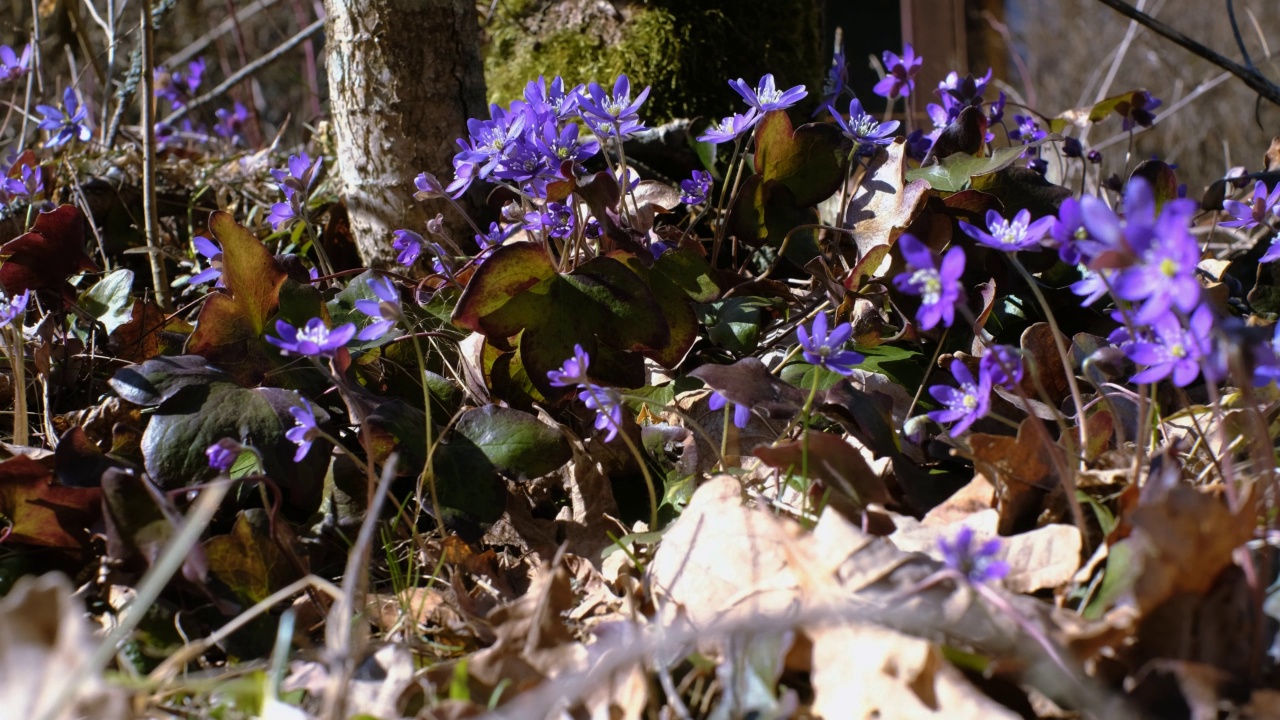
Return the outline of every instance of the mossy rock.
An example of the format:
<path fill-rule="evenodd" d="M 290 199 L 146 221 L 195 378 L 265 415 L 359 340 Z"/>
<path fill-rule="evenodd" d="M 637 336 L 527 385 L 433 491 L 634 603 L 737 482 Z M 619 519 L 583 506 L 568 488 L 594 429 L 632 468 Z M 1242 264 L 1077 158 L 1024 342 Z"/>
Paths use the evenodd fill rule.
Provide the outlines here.
<path fill-rule="evenodd" d="M 740 76 L 753 85 L 765 72 L 772 72 L 782 88 L 804 83 L 811 93 L 805 101 L 811 108 L 817 100 L 828 59 L 822 56 L 820 0 L 653 0 L 642 2 L 583 0 L 501 0 L 486 24 L 485 67 L 489 101 L 503 105 L 521 97 L 528 80 L 560 75 L 573 84 L 594 80 L 607 87 L 618 74 L 627 73 L 634 89 L 653 86 L 642 116 L 651 127 L 674 118 L 718 117 L 742 106 L 742 101 L 726 82 Z"/>

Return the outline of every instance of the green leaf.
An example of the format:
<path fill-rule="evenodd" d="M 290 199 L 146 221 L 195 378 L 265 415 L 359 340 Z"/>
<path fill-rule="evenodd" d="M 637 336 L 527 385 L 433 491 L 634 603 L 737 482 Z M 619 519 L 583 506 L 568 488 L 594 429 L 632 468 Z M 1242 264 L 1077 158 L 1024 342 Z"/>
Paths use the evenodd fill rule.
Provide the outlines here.
<path fill-rule="evenodd" d="M 966 189 L 973 177 L 996 172 L 1011 165 L 1028 149 L 1033 148 L 1048 142 L 1062 140 L 1060 135 L 1050 135 L 1043 139 L 1024 145 L 999 148 L 986 157 L 976 157 L 962 152 L 956 153 L 942 159 L 936 164 L 907 171 L 906 178 L 911 181 L 922 179 L 928 181 L 933 189 L 945 192 L 957 192 Z"/>
<path fill-rule="evenodd" d="M 791 190 L 779 181 L 766 179 L 761 174 L 753 174 L 744 181 L 735 201 L 728 220 L 730 232 L 740 240 L 754 246 L 767 245 L 782 252 L 787 259 L 801 267 L 819 254 L 816 229 L 811 228 L 799 229 L 803 226 L 817 224 L 820 218 L 815 207 L 799 205 Z"/>
<path fill-rule="evenodd" d="M 1130 175 L 1130 181 L 1135 177 L 1141 177 L 1146 180 L 1151 187 L 1158 212 L 1168 202 L 1178 198 L 1178 178 L 1173 168 L 1165 162 L 1157 160 L 1147 160 L 1136 166 Z"/>
<path fill-rule="evenodd" d="M 755 136 L 756 144 L 755 169 L 766 181 L 773 180 L 788 188 L 797 206 L 804 207 L 816 205 L 832 196 L 839 188 L 847 167 L 849 148 L 838 128 L 830 123 L 809 123 L 794 129 L 787 113 L 780 110 L 767 113 L 757 126 Z"/>
<path fill-rule="evenodd" d="M 102 323 L 110 335 L 119 327 L 132 319 L 133 300 L 131 294 L 134 274 L 131 270 L 120 268 L 108 274 L 79 296 L 79 306 Z"/>
<path fill-rule="evenodd" d="M 205 358 L 195 355 L 152 358 L 142 363 L 121 368 L 107 383 L 123 399 L 133 404 L 146 407 L 159 405 L 188 387 L 203 387 L 217 383 L 233 384 L 232 378 L 222 371 L 210 365 Z"/>
<path fill-rule="evenodd" d="M 214 383 L 170 398 L 152 415 L 141 441 L 146 470 L 156 484 L 167 490 L 176 489 L 208 479 L 212 475 L 205 450 L 220 439 L 228 437 L 254 446 L 261 453 L 267 473 L 285 494 L 285 514 L 297 518 L 304 518 L 317 509 L 330 452 L 328 443 L 319 438 L 301 462 L 292 461 L 297 447 L 284 434 L 296 424 L 289 408 L 303 404 L 298 393 L 278 388 L 249 389 L 226 383 Z M 312 404 L 318 423 L 326 423 L 328 416 L 323 409 Z"/>
<path fill-rule="evenodd" d="M 1001 200 L 1005 217 L 1011 217 L 1025 208 L 1035 217 L 1057 214 L 1060 204 L 1073 193 L 1069 188 L 1051 183 L 1040 174 L 1026 167 L 1012 166 L 996 172 L 972 178 L 971 189 L 992 195 Z"/>
<path fill-rule="evenodd" d="M 465 411 L 455 425 L 454 432 L 467 438 L 479 449 L 497 470 L 524 479 L 539 477 L 562 467 L 572 456 L 569 443 L 558 429 L 549 426 L 527 412 L 491 405 Z"/>

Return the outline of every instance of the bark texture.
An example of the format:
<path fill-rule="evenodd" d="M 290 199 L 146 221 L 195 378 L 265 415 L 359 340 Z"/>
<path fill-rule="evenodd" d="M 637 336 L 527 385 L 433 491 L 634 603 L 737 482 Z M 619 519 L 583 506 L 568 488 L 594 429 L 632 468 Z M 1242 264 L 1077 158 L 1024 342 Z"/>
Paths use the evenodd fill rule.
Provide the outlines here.
<path fill-rule="evenodd" d="M 415 202 L 413 179 L 419 172 L 430 171 L 446 182 L 452 177 L 451 158 L 457 148 L 454 139 L 465 134 L 467 117 L 487 117 L 478 20 L 474 0 L 325 0 L 327 65 L 332 117 L 338 143 L 338 165 L 354 239 L 366 265 L 387 265 L 394 259 L 391 231 L 405 227 L 422 233 L 427 218 L 445 212 L 447 226 L 461 234 L 464 222 L 441 201 Z"/>

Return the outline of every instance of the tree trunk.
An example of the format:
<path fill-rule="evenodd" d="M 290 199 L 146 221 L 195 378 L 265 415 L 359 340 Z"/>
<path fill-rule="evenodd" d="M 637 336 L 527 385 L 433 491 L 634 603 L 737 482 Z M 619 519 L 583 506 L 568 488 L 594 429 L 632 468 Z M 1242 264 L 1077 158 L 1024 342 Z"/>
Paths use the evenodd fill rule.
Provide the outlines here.
<path fill-rule="evenodd" d="M 451 158 L 458 148 L 453 139 L 465 135 L 468 117 L 486 117 L 485 84 L 479 48 L 479 26 L 474 0 L 325 0 L 327 65 L 332 117 L 338 143 L 338 165 L 354 240 L 366 265 L 387 265 L 394 257 L 391 232 L 405 227 L 422 233 L 427 218 L 444 211 L 449 229 L 466 227 L 444 201 L 415 202 L 413 177 L 426 170 L 447 182 L 452 176 Z"/>

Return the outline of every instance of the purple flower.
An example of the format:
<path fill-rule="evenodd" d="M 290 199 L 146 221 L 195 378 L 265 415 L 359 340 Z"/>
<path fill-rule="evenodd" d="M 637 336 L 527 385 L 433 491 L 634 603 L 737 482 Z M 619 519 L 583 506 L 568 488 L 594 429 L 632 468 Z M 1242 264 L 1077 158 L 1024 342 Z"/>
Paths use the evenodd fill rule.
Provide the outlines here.
<path fill-rule="evenodd" d="M 645 87 L 633 101 L 631 97 L 630 79 L 624 74 L 616 79 L 611 93 L 605 92 L 598 83 L 592 82 L 587 86 L 586 94 L 579 97 L 578 104 L 581 115 L 599 135 L 616 135 L 621 138 L 645 128 L 638 117 L 638 111 L 649 95 L 650 87 Z"/>
<path fill-rule="evenodd" d="M 524 97 L 529 106 L 539 115 L 546 114 L 553 116 L 555 120 L 564 121 L 576 113 L 580 96 L 583 89 L 582 85 L 566 90 L 561 76 L 555 76 L 548 87 L 545 77 L 541 76 L 535 81 L 530 81 L 526 86 Z"/>
<path fill-rule="evenodd" d="M 1122 115 L 1122 129 L 1127 131 L 1138 125 L 1145 127 L 1149 127 L 1153 124 L 1155 117 L 1151 111 L 1162 105 L 1162 101 L 1153 97 L 1149 92 L 1144 90 L 1139 92 L 1135 102 L 1131 103 L 1127 102 L 1121 104 L 1116 110 Z"/>
<path fill-rule="evenodd" d="M 784 91 L 777 89 L 774 78 L 772 74 L 765 74 L 753 90 L 742 78 L 729 81 L 729 85 L 751 106 L 763 114 L 773 110 L 789 108 L 807 95 L 807 91 L 803 85 L 798 85 Z"/>
<path fill-rule="evenodd" d="M 286 200 L 272 205 L 271 210 L 266 219 L 274 231 L 278 232 L 283 228 L 287 228 L 300 218 L 302 211 L 299 194 L 290 190 L 286 190 Z"/>
<path fill-rule="evenodd" d="M 300 398 L 303 406 L 294 406 L 289 409 L 296 422 L 295 426 L 286 432 L 286 438 L 299 446 L 294 457 L 294 463 L 302 461 L 309 452 L 314 441 L 319 435 L 319 431 L 314 413 L 308 401 L 304 398 Z"/>
<path fill-rule="evenodd" d="M 979 584 L 1000 580 L 1010 571 L 1008 563 L 997 558 L 1000 550 L 1000 538 L 992 538 L 975 546 L 975 531 L 970 527 L 962 525 L 953 540 L 939 539 L 939 549 L 946 567 L 964 576 L 970 583 Z"/>
<path fill-rule="evenodd" d="M 750 419 L 751 412 L 748 406 L 736 403 L 732 403 L 733 407 L 733 412 L 732 421 L 735 426 L 741 429 L 746 427 Z M 708 399 L 708 408 L 713 411 L 718 411 L 726 407 L 729 402 L 727 398 L 717 391 L 713 391 Z"/>
<path fill-rule="evenodd" d="M 1277 182 L 1273 190 L 1268 194 L 1267 186 L 1259 180 L 1255 185 L 1254 195 L 1251 205 L 1232 200 L 1224 201 L 1224 209 L 1234 216 L 1234 220 L 1221 223 L 1222 227 L 1238 227 L 1246 229 L 1255 227 L 1266 222 L 1266 215 L 1274 210 L 1276 206 L 1280 201 L 1280 182 Z"/>
<path fill-rule="evenodd" d="M 1138 339 L 1124 347 L 1126 355 L 1135 362 L 1147 367 L 1134 375 L 1131 380 L 1135 383 L 1154 383 L 1171 376 L 1175 386 L 1183 387 L 1193 382 L 1200 373 L 1200 359 L 1209 353 L 1212 345 L 1210 337 L 1215 320 L 1212 309 L 1207 305 L 1201 305 L 1190 315 L 1185 330 L 1176 315 L 1168 311 L 1150 324 L 1150 338 Z"/>
<path fill-rule="evenodd" d="M 1078 138 L 1072 136 L 1068 136 L 1063 139 L 1062 149 L 1064 156 L 1078 159 L 1083 158 L 1084 154 L 1082 143 Z"/>
<path fill-rule="evenodd" d="M 1278 234 L 1271 239 L 1270 244 L 1263 256 L 1259 259 L 1259 263 L 1268 263 L 1280 259 L 1280 234 Z"/>
<path fill-rule="evenodd" d="M 213 129 L 216 134 L 225 139 L 230 140 L 237 139 L 249 117 L 247 109 L 241 102 L 235 102 L 232 111 L 221 107 L 215 111 L 216 122 Z"/>
<path fill-rule="evenodd" d="M 757 122 L 760 116 L 758 109 L 750 108 L 746 114 L 735 114 L 713 123 L 696 139 L 700 142 L 706 142 L 717 144 L 736 140 L 741 134 L 751 129 Z"/>
<path fill-rule="evenodd" d="M 925 134 L 923 129 L 917 128 L 906 136 L 905 152 L 908 157 L 921 162 L 927 155 L 933 143 L 935 138 Z"/>
<path fill-rule="evenodd" d="M 597 431 L 608 430 L 603 442 L 609 443 L 615 437 L 622 424 L 623 414 L 622 401 L 620 396 L 615 390 L 588 383 L 583 385 L 583 389 L 577 396 L 588 408 L 597 412 L 594 427 Z"/>
<path fill-rule="evenodd" d="M 374 340 L 383 336 L 399 321 L 404 318 L 400 302 L 400 295 L 391 280 L 382 276 L 366 279 L 367 284 L 378 300 L 367 299 L 357 300 L 354 305 L 355 309 L 368 316 L 378 320 L 361 331 L 357 337 L 362 341 Z"/>
<path fill-rule="evenodd" d="M 1015 115 L 1013 117 L 1015 124 L 1015 128 L 1009 131 L 1009 137 L 1013 140 L 1019 140 L 1024 144 L 1028 144 L 1046 138 L 1047 134 L 1044 130 L 1040 129 L 1039 124 L 1033 116 Z"/>
<path fill-rule="evenodd" d="M 990 124 L 1000 123 L 1003 119 L 1004 115 L 1004 110 L 1007 100 L 1005 93 L 1000 91 L 996 100 L 991 103 L 988 108 L 988 119 Z"/>
<path fill-rule="evenodd" d="M 896 243 L 908 265 L 908 271 L 894 277 L 895 286 L 903 293 L 921 296 L 921 305 L 917 314 L 917 320 L 922 330 L 931 330 L 941 321 L 944 326 L 950 327 L 954 320 L 955 309 L 963 300 L 963 289 L 960 280 L 965 268 L 965 258 L 963 250 L 954 246 L 944 255 L 940 268 L 928 247 L 912 235 L 902 235 Z"/>
<path fill-rule="evenodd" d="M 688 205 L 697 205 L 705 202 L 712 185 L 712 176 L 708 171 L 694 170 L 690 178 L 680 182 L 681 195 L 680 201 Z"/>
<path fill-rule="evenodd" d="M 240 443 L 230 438 L 224 438 L 206 448 L 209 467 L 216 470 L 220 473 L 228 473 L 243 450 Z"/>
<path fill-rule="evenodd" d="M 564 128 L 557 133 L 555 120 L 548 120 L 542 127 L 542 133 L 533 140 L 537 150 L 545 157 L 553 171 L 557 171 L 561 163 L 568 160 L 579 164 L 599 153 L 599 143 L 594 141 L 580 142 L 578 126 L 573 123 L 566 124 Z"/>
<path fill-rule="evenodd" d="M 960 388 L 943 385 L 930 386 L 929 392 L 937 400 L 945 405 L 945 409 L 928 412 L 928 418 L 939 423 L 956 423 L 949 429 L 949 436 L 955 437 L 966 431 L 974 422 L 983 417 L 989 412 L 992 378 L 986 373 L 980 372 L 977 382 L 962 360 L 954 360 L 951 366 L 951 371 Z"/>
<path fill-rule="evenodd" d="M 271 174 L 275 179 L 287 197 L 294 193 L 302 195 L 304 199 L 318 176 L 323 160 L 322 156 L 312 162 L 307 153 L 303 152 L 299 155 L 291 155 L 288 159 L 286 168 L 269 170 Z"/>
<path fill-rule="evenodd" d="M 167 99 L 175 109 L 182 107 L 193 99 L 201 83 L 206 64 L 201 57 L 189 63 L 187 71 L 175 70 L 170 72 L 157 68 L 155 72 L 157 82 L 155 92 L 156 97 Z"/>
<path fill-rule="evenodd" d="M 1126 301 L 1143 303 L 1133 318 L 1140 324 L 1150 323 L 1173 307 L 1189 314 L 1200 302 L 1201 288 L 1195 274 L 1200 255 L 1199 245 L 1189 231 L 1189 224 L 1196 210 L 1196 202 L 1183 199 L 1167 201 L 1157 217 L 1155 202 L 1150 186 L 1142 178 L 1134 177 L 1127 186 L 1124 199 L 1125 215 L 1123 223 L 1102 201 L 1085 197 L 1081 203 L 1083 222 L 1090 236 L 1130 260 L 1132 264 L 1117 271 L 1112 281 L 1112 289 L 1116 297 Z"/>
<path fill-rule="evenodd" d="M 32 51 L 31 45 L 28 44 L 24 49 L 21 56 L 18 56 L 10 46 L 0 44 L 0 85 L 21 77 L 29 71 Z"/>
<path fill-rule="evenodd" d="M 446 193 L 445 189 L 441 184 L 437 177 L 430 173 L 424 172 L 416 176 L 414 182 L 417 191 L 414 195 L 415 199 L 422 200 L 432 199 L 444 197 Z"/>
<path fill-rule="evenodd" d="M 321 356 L 332 357 L 339 348 L 346 345 L 356 333 L 354 324 L 348 323 L 330 330 L 321 318 L 317 317 L 308 321 L 304 327 L 296 328 L 283 320 L 277 320 L 276 325 L 278 337 L 266 336 L 268 342 L 280 348 L 285 355 L 294 354 L 311 357 Z"/>
<path fill-rule="evenodd" d="M 1101 244 L 1091 240 L 1084 225 L 1080 201 L 1073 197 L 1069 197 L 1060 204 L 1057 221 L 1052 226 L 1050 235 L 1058 248 L 1060 257 L 1063 262 L 1073 265 L 1088 261 L 1105 249 Z"/>
<path fill-rule="evenodd" d="M 840 350 L 840 347 L 852 337 L 852 329 L 849 323 L 841 323 L 828 335 L 828 319 L 824 312 L 814 318 L 810 331 L 800 324 L 796 331 L 805 361 L 811 364 L 845 376 L 851 375 L 854 367 L 866 358 L 856 352 Z"/>
<path fill-rule="evenodd" d="M 1087 161 L 1092 164 L 1098 164 L 1102 161 L 1103 157 L 1102 153 L 1098 150 L 1095 149 L 1088 152 L 1086 156 Z"/>
<path fill-rule="evenodd" d="M 29 165 L 22 165 L 20 178 L 6 178 L 0 187 L 13 197 L 24 197 L 31 201 L 44 190 L 43 177 L 39 167 L 33 167 Z"/>
<path fill-rule="evenodd" d="M 981 358 L 979 370 L 980 375 L 985 374 L 990 378 L 993 385 L 998 385 L 1010 390 L 1015 390 L 1023 379 L 1024 371 L 1022 358 L 1017 349 L 1006 345 L 995 345 L 990 347 L 985 355 Z"/>
<path fill-rule="evenodd" d="M 959 223 L 962 230 L 968 235 L 986 246 L 1009 252 L 1028 249 L 1037 246 L 1056 220 L 1053 216 L 1047 216 L 1031 222 L 1029 210 L 1023 209 L 1011 220 L 1007 220 L 994 210 L 989 210 L 986 216 L 988 233 L 966 222 Z"/>
<path fill-rule="evenodd" d="M 1113 272 L 1105 269 L 1097 271 L 1085 271 L 1083 279 L 1072 284 L 1070 288 L 1073 293 L 1084 298 L 1081 302 L 1081 306 L 1088 307 L 1111 291 L 1109 285 L 1113 280 Z"/>
<path fill-rule="evenodd" d="M 29 301 L 30 293 L 29 289 L 18 295 L 8 295 L 0 290 L 0 327 L 6 327 L 15 321 L 23 318 Z"/>
<path fill-rule="evenodd" d="M 196 236 L 192 241 L 198 253 L 207 260 L 209 266 L 189 279 L 189 285 L 196 285 L 216 280 L 219 287 L 223 284 L 221 280 L 223 261 L 223 251 L 218 245 L 208 238 L 201 236 Z"/>
<path fill-rule="evenodd" d="M 898 129 L 900 122 L 895 120 L 883 123 L 878 122 L 868 113 L 864 111 L 860 102 L 855 98 L 849 104 L 849 118 L 847 122 L 837 114 L 833 114 L 845 137 L 849 138 L 855 145 L 855 152 L 861 155 L 874 153 L 877 146 L 887 145 L 892 142 L 894 132 Z"/>
<path fill-rule="evenodd" d="M 901 57 L 890 51 L 884 51 L 882 58 L 888 74 L 874 86 L 873 91 L 876 95 L 890 99 L 906 96 L 914 91 L 915 77 L 922 63 L 922 58 L 916 55 L 911 44 L 907 43 L 904 47 L 904 52 Z"/>
<path fill-rule="evenodd" d="M 575 344 L 574 351 L 574 356 L 565 360 L 560 370 L 552 370 L 547 373 L 550 384 L 556 387 L 566 387 L 589 384 L 588 374 L 589 360 L 589 355 L 580 344 Z"/>
<path fill-rule="evenodd" d="M 545 211 L 541 212 L 533 211 L 525 218 L 530 221 L 526 229 L 543 229 L 550 237 L 559 238 L 568 238 L 572 233 L 575 225 L 574 214 L 568 206 L 560 203 L 552 202 L 547 204 Z"/>
<path fill-rule="evenodd" d="M 81 105 L 73 88 L 69 87 L 64 91 L 62 108 L 45 105 L 37 105 L 36 109 L 44 118 L 37 127 L 49 131 L 50 137 L 43 147 L 49 148 L 61 146 L 76 138 L 85 143 L 91 138 L 91 132 L 84 122 L 87 117 L 87 108 Z"/>
<path fill-rule="evenodd" d="M 397 263 L 408 267 L 413 265 L 418 260 L 425 239 L 419 233 L 406 229 L 400 229 L 393 232 L 393 249 L 398 250 Z"/>
<path fill-rule="evenodd" d="M 848 80 L 847 62 L 841 41 L 834 49 L 832 64 L 824 80 L 823 95 L 818 108 L 813 115 L 817 116 L 822 110 L 833 106 L 843 94 L 847 86 Z"/>

